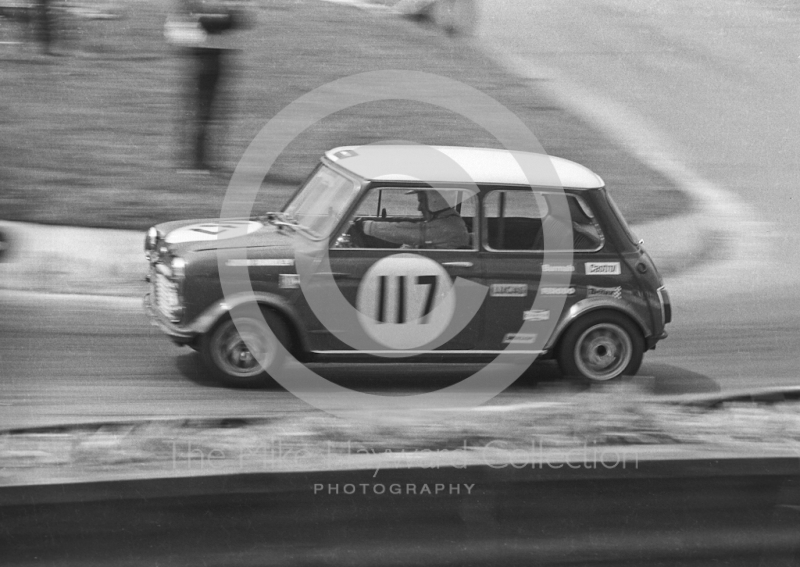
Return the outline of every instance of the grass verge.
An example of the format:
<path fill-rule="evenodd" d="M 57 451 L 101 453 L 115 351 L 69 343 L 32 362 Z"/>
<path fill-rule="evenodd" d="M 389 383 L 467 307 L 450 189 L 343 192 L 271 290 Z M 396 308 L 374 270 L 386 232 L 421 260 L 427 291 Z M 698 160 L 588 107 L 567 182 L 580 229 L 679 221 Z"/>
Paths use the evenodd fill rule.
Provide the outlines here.
<path fill-rule="evenodd" d="M 634 385 L 620 383 L 570 396 L 554 395 L 534 404 L 483 407 L 469 412 L 456 412 L 444 422 L 427 422 L 409 414 L 384 416 L 376 423 L 340 419 L 318 411 L 248 418 L 216 419 L 187 419 L 67 426 L 3 432 L 0 436 L 0 484 L 31 484 L 164 476 L 364 469 L 373 470 L 376 476 L 385 468 L 442 468 L 491 463 L 496 467 L 541 468 L 576 459 L 583 467 L 608 468 L 624 459 L 631 466 L 647 458 L 723 456 L 754 457 L 767 454 L 800 457 L 800 403 L 793 401 L 770 403 L 732 401 L 709 407 L 655 401 Z"/>
<path fill-rule="evenodd" d="M 494 66 L 467 41 L 451 38 L 432 26 L 421 26 L 386 12 L 372 12 L 318 1 L 272 0 L 255 3 L 255 27 L 238 35 L 239 50 L 231 55 L 221 108 L 226 119 L 218 131 L 215 158 L 223 174 L 207 177 L 179 175 L 179 124 L 185 111 L 182 89 L 187 78 L 187 61 L 162 38 L 167 5 L 148 0 L 130 0 L 116 5 L 117 19 L 93 20 L 63 15 L 57 47 L 61 57 L 37 56 L 33 47 L 0 45 L 0 66 L 5 80 L 0 83 L 0 153 L 0 206 L 6 220 L 143 230 L 154 223 L 177 218 L 218 216 L 230 172 L 251 140 L 270 118 L 296 98 L 328 82 L 360 72 L 387 69 L 423 71 L 463 81 L 500 101 L 531 128 L 548 153 L 581 162 L 602 175 L 630 221 L 637 223 L 681 212 L 689 205 L 687 199 L 664 179 L 539 93 Z M 390 140 L 408 140 L 420 143 L 499 147 L 497 141 L 471 121 L 438 108 L 412 102 L 391 100 L 363 105 L 339 112 L 311 127 L 284 151 L 255 204 L 259 210 L 279 207 L 295 183 L 309 172 L 321 153 L 330 147 Z"/>

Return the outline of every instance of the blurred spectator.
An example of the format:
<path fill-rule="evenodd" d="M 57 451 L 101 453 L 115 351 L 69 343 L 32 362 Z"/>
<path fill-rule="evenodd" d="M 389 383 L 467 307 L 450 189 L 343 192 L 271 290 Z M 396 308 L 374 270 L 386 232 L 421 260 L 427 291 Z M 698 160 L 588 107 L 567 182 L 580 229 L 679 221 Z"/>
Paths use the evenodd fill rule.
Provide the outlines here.
<path fill-rule="evenodd" d="M 35 32 L 39 42 L 42 52 L 47 55 L 53 55 L 52 47 L 53 33 L 53 16 L 51 0 L 37 0 L 35 20 Z"/>
<path fill-rule="evenodd" d="M 0 231 L 0 261 L 4 260 L 4 257 L 9 247 L 8 240 L 3 231 Z"/>
<path fill-rule="evenodd" d="M 0 34 L 0 38 L 4 44 L 19 44 L 25 42 L 32 42 L 36 40 L 35 33 L 35 12 L 36 6 L 32 0 L 0 0 Z"/>
<path fill-rule="evenodd" d="M 52 5 L 52 0 L 0 0 L 0 17 L 3 21 L 16 26 L 20 29 L 26 43 L 38 44 L 43 54 L 52 55 L 52 42 L 54 38 L 55 25 L 54 11 Z M 10 43 L 19 43 L 15 41 Z"/>
<path fill-rule="evenodd" d="M 238 48 L 239 39 L 234 32 L 251 26 L 250 17 L 241 3 L 230 0 L 209 1 L 203 0 L 177 0 L 177 10 L 166 20 L 165 33 L 166 39 L 183 50 L 182 61 L 186 63 L 187 75 L 184 98 L 180 111 L 179 138 L 181 170 L 208 174 L 212 168 L 211 154 L 213 146 L 221 147 L 220 140 L 212 144 L 211 129 L 221 116 L 220 94 L 226 75 L 226 60 L 232 50 Z"/>

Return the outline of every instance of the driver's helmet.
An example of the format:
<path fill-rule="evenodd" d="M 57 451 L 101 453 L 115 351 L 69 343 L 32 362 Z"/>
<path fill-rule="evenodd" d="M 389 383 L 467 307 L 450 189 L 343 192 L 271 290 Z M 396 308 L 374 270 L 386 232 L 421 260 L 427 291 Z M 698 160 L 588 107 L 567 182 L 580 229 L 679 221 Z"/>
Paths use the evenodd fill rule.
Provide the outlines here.
<path fill-rule="evenodd" d="M 455 207 L 458 196 L 458 191 L 447 191 L 446 195 L 439 191 L 435 190 L 413 190 L 408 192 L 408 194 L 415 193 L 424 194 L 426 197 L 427 208 L 429 212 L 434 213 L 450 208 Z"/>

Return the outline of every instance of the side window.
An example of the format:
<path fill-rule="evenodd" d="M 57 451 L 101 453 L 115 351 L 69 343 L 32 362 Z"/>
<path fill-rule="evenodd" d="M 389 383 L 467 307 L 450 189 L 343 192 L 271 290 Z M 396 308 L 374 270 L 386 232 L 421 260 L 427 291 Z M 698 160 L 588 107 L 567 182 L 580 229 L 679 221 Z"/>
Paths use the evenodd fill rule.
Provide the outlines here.
<path fill-rule="evenodd" d="M 347 230 L 348 237 L 337 241 L 334 247 L 379 248 L 413 248 L 458 249 L 477 248 L 475 239 L 472 235 L 476 228 L 474 222 L 477 212 L 477 194 L 464 189 L 413 188 L 373 188 L 360 202 Z"/>
<path fill-rule="evenodd" d="M 494 250 L 534 250 L 537 236 L 541 231 L 542 219 L 547 213 L 547 204 L 540 193 L 535 193 L 529 190 L 517 190 L 513 191 L 494 191 L 488 194 L 484 201 L 484 241 L 487 247 Z"/>
<path fill-rule="evenodd" d="M 357 217 L 370 217 L 374 216 L 376 217 L 380 215 L 379 204 L 379 191 L 371 191 L 359 202 L 355 215 Z"/>
<path fill-rule="evenodd" d="M 507 190 L 490 192 L 484 200 L 484 242 L 486 247 L 492 250 L 503 251 L 519 250 L 544 251 L 545 228 L 548 235 L 548 245 L 554 250 L 598 250 L 602 244 L 602 234 L 594 219 L 592 211 L 582 200 L 572 195 L 550 194 L 525 190 Z M 562 203 L 558 204 L 555 200 L 565 198 L 568 206 L 568 216 Z"/>

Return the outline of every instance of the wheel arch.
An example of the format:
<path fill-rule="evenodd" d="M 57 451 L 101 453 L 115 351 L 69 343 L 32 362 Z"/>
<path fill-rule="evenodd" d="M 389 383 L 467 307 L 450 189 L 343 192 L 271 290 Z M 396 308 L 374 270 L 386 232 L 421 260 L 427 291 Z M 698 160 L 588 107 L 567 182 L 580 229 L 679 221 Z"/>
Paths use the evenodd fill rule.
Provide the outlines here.
<path fill-rule="evenodd" d="M 291 304 L 284 298 L 278 295 L 264 292 L 257 292 L 252 294 L 238 294 L 223 300 L 216 301 L 198 316 L 191 325 L 192 331 L 198 335 L 203 335 L 213 329 L 222 319 L 226 315 L 235 308 L 248 303 L 254 302 L 261 308 L 267 308 L 277 313 L 287 325 L 293 341 L 293 354 L 307 351 L 308 341 L 300 321 L 300 316 Z"/>
<path fill-rule="evenodd" d="M 652 333 L 646 322 L 640 315 L 625 302 L 611 298 L 605 297 L 601 298 L 587 298 L 573 305 L 568 311 L 565 317 L 561 318 L 545 346 L 545 350 L 550 354 L 556 353 L 567 330 L 577 321 L 588 314 L 604 310 L 616 312 L 628 318 L 642 333 L 642 338 L 646 340 Z"/>

